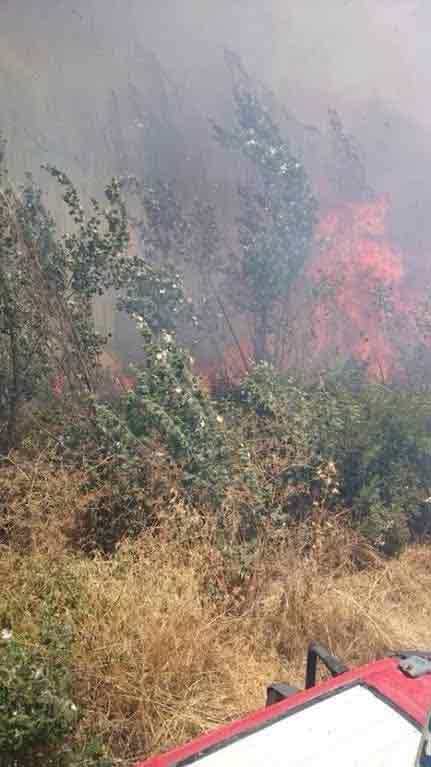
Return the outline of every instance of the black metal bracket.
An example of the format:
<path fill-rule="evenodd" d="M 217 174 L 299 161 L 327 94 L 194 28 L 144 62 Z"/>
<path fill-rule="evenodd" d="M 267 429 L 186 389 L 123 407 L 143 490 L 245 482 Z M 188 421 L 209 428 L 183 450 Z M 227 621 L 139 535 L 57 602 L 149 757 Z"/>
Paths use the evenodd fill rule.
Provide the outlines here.
<path fill-rule="evenodd" d="M 266 706 L 270 706 L 283 700 L 301 691 L 297 688 L 289 685 L 285 683 L 272 683 L 267 689 Z"/>
<path fill-rule="evenodd" d="M 335 678 L 336 677 L 350 670 L 344 663 L 334 656 L 323 646 L 319 643 L 313 641 L 309 646 L 307 657 L 306 669 L 305 690 L 315 686 L 316 682 L 317 666 L 317 662 L 319 659 Z"/>

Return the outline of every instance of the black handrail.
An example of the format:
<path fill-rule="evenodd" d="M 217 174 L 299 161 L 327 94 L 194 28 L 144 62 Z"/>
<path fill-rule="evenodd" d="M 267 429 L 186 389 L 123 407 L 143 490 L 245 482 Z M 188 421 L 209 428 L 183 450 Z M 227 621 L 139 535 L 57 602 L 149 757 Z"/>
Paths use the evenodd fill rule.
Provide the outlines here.
<path fill-rule="evenodd" d="M 347 672 L 349 669 L 346 665 L 335 656 L 331 655 L 327 649 L 318 642 L 312 642 L 309 646 L 307 657 L 305 687 L 306 690 L 316 685 L 317 663 L 318 660 L 322 661 L 325 666 L 330 672 L 333 677 L 337 676 Z"/>

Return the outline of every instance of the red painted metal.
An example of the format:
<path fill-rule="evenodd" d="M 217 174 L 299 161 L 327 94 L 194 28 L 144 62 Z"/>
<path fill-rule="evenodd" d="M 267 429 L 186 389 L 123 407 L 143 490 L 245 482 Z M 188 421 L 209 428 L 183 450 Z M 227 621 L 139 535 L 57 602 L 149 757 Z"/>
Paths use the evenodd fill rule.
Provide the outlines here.
<path fill-rule="evenodd" d="M 200 737 L 166 754 L 150 758 L 135 767 L 169 767 L 218 743 L 255 728 L 277 716 L 326 693 L 354 682 L 362 682 L 377 690 L 399 708 L 423 726 L 431 706 L 431 673 L 415 679 L 408 678 L 398 667 L 399 658 L 386 658 L 356 669 L 317 685 L 311 689 L 302 691 L 277 704 L 263 708 L 241 719 L 220 727 L 206 735 Z"/>

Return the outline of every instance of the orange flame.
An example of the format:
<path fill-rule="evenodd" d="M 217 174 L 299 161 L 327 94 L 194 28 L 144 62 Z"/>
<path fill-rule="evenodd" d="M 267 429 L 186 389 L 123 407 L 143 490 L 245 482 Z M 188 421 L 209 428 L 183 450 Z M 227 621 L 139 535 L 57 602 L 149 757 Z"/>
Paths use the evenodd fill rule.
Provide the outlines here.
<path fill-rule="evenodd" d="M 384 197 L 366 202 L 345 202 L 323 213 L 317 227 L 314 253 L 306 275 L 318 290 L 318 300 L 311 319 L 314 338 L 313 356 L 318 359 L 334 357 L 336 353 L 352 357 L 365 363 L 370 379 L 386 381 L 398 372 L 400 361 L 394 319 L 401 320 L 402 331 L 410 338 L 415 331 L 415 301 L 406 288 L 403 254 L 391 241 L 386 232 L 386 223 L 390 200 Z M 230 345 L 223 351 L 223 360 L 197 364 L 197 371 L 211 389 L 220 376 L 232 383 L 240 383 L 245 374 L 237 345 Z M 241 338 L 241 348 L 247 358 L 253 359 L 252 346 L 249 340 Z M 284 366 L 288 368 L 290 359 L 285 359 Z"/>
<path fill-rule="evenodd" d="M 366 363 L 369 376 L 386 380 L 392 373 L 396 364 L 396 355 L 388 331 L 388 306 L 398 314 L 407 312 L 407 305 L 402 299 L 402 286 L 405 273 L 401 252 L 386 238 L 386 218 L 389 202 L 385 199 L 377 199 L 370 202 L 345 203 L 325 213 L 322 217 L 317 230 L 318 248 L 307 273 L 315 285 L 320 285 L 322 297 L 315 312 L 314 322 L 316 339 L 316 350 L 318 354 L 326 352 L 333 346 L 342 352 L 349 352 L 353 357 Z"/>

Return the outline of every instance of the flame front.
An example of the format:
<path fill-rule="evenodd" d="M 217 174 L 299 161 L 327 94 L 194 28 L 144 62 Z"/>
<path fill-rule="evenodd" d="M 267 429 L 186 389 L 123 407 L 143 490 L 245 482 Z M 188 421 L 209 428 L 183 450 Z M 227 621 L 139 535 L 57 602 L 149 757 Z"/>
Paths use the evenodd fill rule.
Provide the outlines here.
<path fill-rule="evenodd" d="M 308 276 L 317 289 L 318 301 L 313 320 L 317 356 L 327 355 L 332 352 L 350 356 L 366 364 L 370 378 L 387 380 L 393 373 L 397 363 L 397 354 L 394 342 L 394 325 L 391 319 L 395 314 L 399 319 L 402 315 L 409 322 L 409 303 L 405 297 L 406 291 L 404 285 L 405 272 L 402 253 L 386 236 L 386 219 L 389 202 L 384 198 L 366 202 L 351 202 L 342 204 L 322 215 L 316 234 L 316 251 L 308 270 Z"/>

